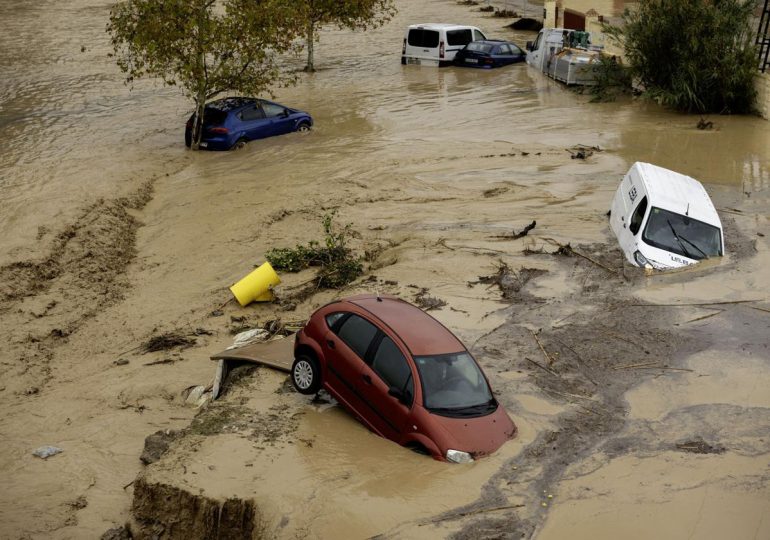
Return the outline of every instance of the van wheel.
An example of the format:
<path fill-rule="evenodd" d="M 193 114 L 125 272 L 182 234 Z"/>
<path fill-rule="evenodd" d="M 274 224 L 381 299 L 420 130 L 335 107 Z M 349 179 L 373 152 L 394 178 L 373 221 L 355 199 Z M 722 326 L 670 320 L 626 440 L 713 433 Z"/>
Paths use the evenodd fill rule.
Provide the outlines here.
<path fill-rule="evenodd" d="M 311 127 L 309 123 L 305 122 L 301 122 L 297 127 L 297 131 L 301 133 L 306 133 L 310 131 Z"/>
<path fill-rule="evenodd" d="M 246 138 L 241 138 L 233 145 L 232 149 L 234 150 L 238 150 L 242 149 L 246 146 L 247 142 Z"/>
<path fill-rule="evenodd" d="M 320 367 L 318 361 L 314 358 L 305 354 L 300 354 L 294 360 L 291 371 L 291 376 L 292 384 L 299 393 L 306 395 L 316 394 L 321 389 L 321 380 Z"/>

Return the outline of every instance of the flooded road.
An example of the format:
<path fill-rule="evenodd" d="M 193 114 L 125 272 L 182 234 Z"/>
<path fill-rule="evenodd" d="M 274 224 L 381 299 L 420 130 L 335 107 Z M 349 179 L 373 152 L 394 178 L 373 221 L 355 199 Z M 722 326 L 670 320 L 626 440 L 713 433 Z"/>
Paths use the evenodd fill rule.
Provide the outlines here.
<path fill-rule="evenodd" d="M 568 529 L 580 537 L 680 537 L 729 538 L 767 538 L 769 508 L 766 425 L 768 389 L 751 381 L 766 380 L 770 367 L 767 346 L 769 259 L 766 235 L 770 218 L 770 122 L 754 117 L 711 117 L 716 129 L 699 132 L 696 119 L 632 100 L 597 105 L 520 64 L 496 71 L 403 67 L 398 61 L 406 25 L 433 20 L 464 22 L 522 45 L 534 35 L 502 28 L 505 23 L 448 0 L 399 1 L 399 14 L 385 27 L 365 33 L 324 32 L 317 50 L 318 73 L 302 76 L 297 87 L 276 90 L 276 100 L 311 112 L 316 122 L 314 132 L 254 142 L 241 152 L 195 153 L 184 149 L 181 130 L 191 107 L 176 91 L 142 80 L 129 91 L 111 60 L 105 27 L 109 4 L 96 0 L 61 3 L 6 1 L 0 38 L 0 120 L 8 140 L 0 150 L 0 335 L 7 346 L 0 354 L 0 437 L 4 447 L 0 467 L 7 488 L 0 498 L 0 537 L 89 538 L 127 520 L 144 437 L 159 429 L 186 427 L 197 411 L 183 406 L 180 394 L 189 385 L 209 383 L 214 369 L 207 357 L 228 344 L 238 316 L 255 325 L 276 317 L 298 321 L 339 293 L 324 290 L 286 313 L 271 305 L 242 309 L 228 303 L 228 287 L 262 260 L 266 250 L 321 237 L 320 218 L 332 208 L 360 234 L 355 249 L 377 252 L 365 266 L 380 290 L 412 299 L 422 286 L 449 305 L 432 313 L 471 346 L 521 431 L 519 437 L 489 459 L 464 469 L 428 462 L 370 434 L 337 408 L 320 412 L 294 394 L 274 394 L 282 380 L 261 371 L 252 386 L 239 390 L 245 411 L 266 411 L 281 403 L 301 413 L 283 444 L 269 445 L 230 433 L 180 444 L 178 452 L 149 470 L 151 477 L 222 496 L 255 497 L 275 535 L 340 536 L 343 525 L 321 509 L 340 511 L 354 536 L 433 537 L 459 533 L 489 508 L 514 505 L 508 528 L 557 539 Z M 704 351 L 687 342 L 665 359 L 690 372 L 617 372 L 639 374 L 606 403 L 627 408 L 628 421 L 574 454 L 560 468 L 528 456 L 547 433 L 559 431 L 559 414 L 581 414 L 577 404 L 542 389 L 524 358 L 541 359 L 528 331 L 553 330 L 604 312 L 611 295 L 659 304 L 754 301 L 659 314 L 675 335 L 709 345 Z M 620 178 L 637 159 L 672 168 L 703 180 L 726 224 L 728 257 L 713 266 L 605 285 L 571 260 L 522 255 L 523 247 L 553 249 L 547 238 L 574 245 L 602 245 L 610 240 L 605 213 Z M 525 286 L 528 296 L 518 303 L 501 302 L 498 290 L 468 283 L 495 272 L 500 259 L 513 267 L 548 271 Z M 136 348 L 161 331 L 205 329 L 190 349 L 141 355 Z M 672 451 L 670 445 L 698 435 L 725 446 L 725 454 L 699 455 Z M 513 242 L 493 238 L 534 221 L 538 224 L 528 238 Z M 603 148 L 586 160 L 573 160 L 565 149 L 579 143 Z M 31 450 L 46 443 L 65 450 L 46 462 L 31 456 Z M 622 343 L 599 335 L 622 365 L 632 364 Z M 635 438 L 645 442 L 636 450 L 610 451 L 601 444 Z M 283 275 L 286 293 L 308 276 Z M 641 433 L 657 433 L 669 446 L 648 444 Z M 362 281 L 340 294 L 371 290 L 371 282 Z M 555 496 L 548 507 L 534 493 L 544 489 Z M 741 429 L 728 430 L 724 420 L 742 416 Z M 470 504 L 469 515 L 443 514 Z M 722 509 L 720 526 L 710 521 Z"/>

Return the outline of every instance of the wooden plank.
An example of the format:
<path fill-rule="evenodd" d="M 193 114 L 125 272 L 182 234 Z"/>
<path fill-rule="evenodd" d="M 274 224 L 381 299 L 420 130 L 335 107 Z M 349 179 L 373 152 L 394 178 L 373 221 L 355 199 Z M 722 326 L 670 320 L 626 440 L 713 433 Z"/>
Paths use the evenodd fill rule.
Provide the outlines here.
<path fill-rule="evenodd" d="M 264 342 L 249 344 L 242 347 L 225 350 L 212 356 L 211 360 L 234 360 L 251 362 L 269 367 L 289 373 L 294 359 L 293 353 L 294 341 L 291 337 Z"/>

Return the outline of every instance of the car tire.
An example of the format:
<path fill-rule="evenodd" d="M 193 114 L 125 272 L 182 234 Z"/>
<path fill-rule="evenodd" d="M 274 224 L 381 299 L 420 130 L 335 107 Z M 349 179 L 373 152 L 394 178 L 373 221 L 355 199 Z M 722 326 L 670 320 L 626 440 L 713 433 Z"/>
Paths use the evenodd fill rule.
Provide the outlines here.
<path fill-rule="evenodd" d="M 311 127 L 309 123 L 305 122 L 300 122 L 298 126 L 297 127 L 297 131 L 301 133 L 305 133 L 310 131 Z"/>
<path fill-rule="evenodd" d="M 300 394 L 311 395 L 316 394 L 321 388 L 321 377 L 320 366 L 317 359 L 305 354 L 300 354 L 294 360 L 291 371 L 291 380 L 294 387 Z"/>
<path fill-rule="evenodd" d="M 246 145 L 248 141 L 244 138 L 240 138 L 233 146 L 232 149 L 234 150 L 238 150 L 243 149 Z"/>

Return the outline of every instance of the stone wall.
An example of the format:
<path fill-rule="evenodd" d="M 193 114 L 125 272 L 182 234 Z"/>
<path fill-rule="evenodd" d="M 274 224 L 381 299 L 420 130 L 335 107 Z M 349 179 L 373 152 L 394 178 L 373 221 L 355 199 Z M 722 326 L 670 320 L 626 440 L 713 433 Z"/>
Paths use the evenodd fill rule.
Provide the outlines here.
<path fill-rule="evenodd" d="M 765 73 L 759 73 L 755 79 L 755 87 L 757 91 L 756 106 L 759 113 L 763 118 L 770 120 L 770 71 L 766 71 Z"/>

